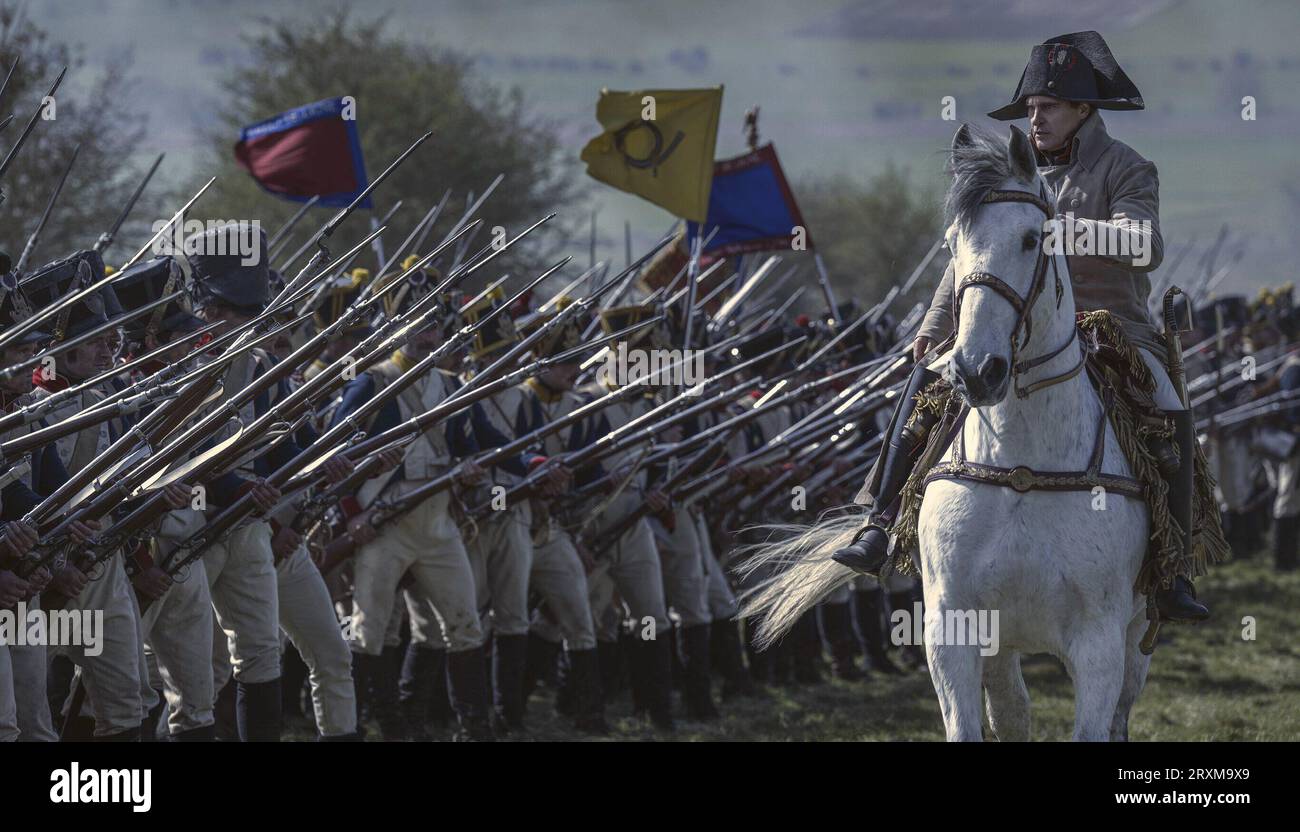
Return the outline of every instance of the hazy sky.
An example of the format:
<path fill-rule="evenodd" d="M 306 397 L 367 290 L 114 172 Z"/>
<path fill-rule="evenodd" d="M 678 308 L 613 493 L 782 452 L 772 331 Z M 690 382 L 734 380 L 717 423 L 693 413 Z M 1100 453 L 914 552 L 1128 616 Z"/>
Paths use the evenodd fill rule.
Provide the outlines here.
<path fill-rule="evenodd" d="M 920 187 L 940 187 L 942 152 L 957 125 L 939 117 L 943 96 L 955 97 L 958 118 L 998 126 L 982 114 L 1009 99 L 1032 44 L 1052 35 L 1091 27 L 1101 30 L 1149 103 L 1145 112 L 1106 114 L 1112 132 L 1159 165 L 1162 183 L 1162 217 L 1170 250 L 1193 238 L 1204 247 L 1227 221 L 1245 258 L 1224 289 L 1291 278 L 1292 215 L 1300 206 L 1300 163 L 1294 151 L 1300 116 L 1294 93 L 1300 79 L 1300 7 L 1294 0 L 1077 0 L 1060 3 L 1025 0 L 826 0 L 727 2 L 688 0 L 564 0 L 436 2 L 383 1 L 354 5 L 360 15 L 387 13 L 403 36 L 468 53 L 488 80 L 521 87 L 534 110 L 555 120 L 575 159 L 585 140 L 598 131 L 593 110 L 599 88 L 634 89 L 726 85 L 717 157 L 743 152 L 742 117 L 748 106 L 760 104 L 762 138 L 773 141 L 795 186 L 806 176 L 871 177 L 890 161 L 907 166 Z M 251 2 L 240 0 L 49 0 L 29 3 L 28 14 L 57 39 L 82 44 L 91 69 L 132 53 L 137 103 L 150 117 L 150 134 L 141 154 L 167 150 L 170 176 L 192 173 L 192 154 L 221 94 L 221 75 L 246 57 L 242 36 L 257 30 L 266 16 L 311 20 L 329 5 L 309 2 Z M 673 218 L 642 201 L 596 185 L 603 256 L 622 258 L 622 221 L 632 220 L 638 241 L 647 242 L 667 229 Z M 1240 100 L 1245 94 L 1257 97 L 1259 119 L 1242 121 Z"/>

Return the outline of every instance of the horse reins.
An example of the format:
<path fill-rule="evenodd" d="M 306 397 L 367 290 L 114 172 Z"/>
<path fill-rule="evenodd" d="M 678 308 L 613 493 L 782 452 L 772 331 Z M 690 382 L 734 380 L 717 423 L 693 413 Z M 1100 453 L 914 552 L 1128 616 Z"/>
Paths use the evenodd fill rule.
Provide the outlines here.
<path fill-rule="evenodd" d="M 1089 491 L 1098 486 L 1132 499 L 1144 499 L 1144 485 L 1136 478 L 1103 473 L 1106 422 L 1114 392 L 1108 388 L 1102 394 L 1102 406 L 1087 469 L 1080 471 L 1043 472 L 1022 465 L 1009 468 L 968 461 L 965 456 L 964 433 L 965 412 L 960 415 L 950 429 L 953 433 L 953 460 L 934 464 L 923 478 L 922 489 L 934 480 L 961 480 L 1007 487 L 1021 493 L 1036 490 L 1061 491 Z M 1081 350 L 1079 362 L 1066 372 L 1033 382 L 1022 388 L 1018 382 L 1019 376 L 1061 354 L 1077 340 L 1078 328 L 1072 326 L 1070 338 L 1059 348 L 1031 359 L 1018 360 L 1019 351 L 1027 346 L 1032 332 L 1031 313 L 1045 285 L 1048 260 L 1052 262 L 1058 311 L 1064 290 L 1054 258 L 1048 254 L 1041 244 L 1028 296 L 1022 299 L 1010 285 L 996 275 L 986 272 L 972 272 L 962 278 L 957 289 L 954 316 L 959 319 L 962 292 L 973 286 L 987 287 L 1005 299 L 1017 312 L 1016 324 L 1011 333 L 1012 384 L 1018 398 L 1026 398 L 1037 390 L 1074 378 L 1086 366 L 1087 350 Z M 1040 195 L 1018 190 L 992 190 L 981 200 L 981 204 L 1022 203 L 1038 207 L 1049 220 L 1055 216 L 1040 183 Z"/>
<path fill-rule="evenodd" d="M 954 309 L 955 324 L 959 321 L 962 295 L 966 289 L 978 286 L 991 289 L 1010 304 L 1017 313 L 1016 323 L 1010 335 L 1012 384 L 1018 398 L 1025 398 L 1038 390 L 1073 378 L 1083 370 L 1087 356 L 1081 352 L 1080 361 L 1065 373 L 1036 381 L 1021 388 L 1018 380 L 1024 374 L 1058 356 L 1072 345 L 1077 337 L 1077 330 L 1072 327 L 1070 338 L 1058 348 L 1032 359 L 1018 360 L 1019 352 L 1027 346 L 1032 334 L 1032 310 L 1045 286 L 1047 267 L 1051 262 L 1055 282 L 1056 304 L 1059 310 L 1064 289 L 1054 257 L 1048 254 L 1045 246 L 1040 245 L 1029 293 L 1024 299 L 1004 280 L 992 273 L 979 271 L 968 273 L 960 281 L 957 288 Z M 1018 190 L 992 189 L 983 198 L 980 204 L 1019 203 L 1028 204 L 1040 209 L 1049 220 L 1055 217 L 1040 183 L 1040 195 Z M 1023 327 L 1023 338 L 1019 337 Z"/>

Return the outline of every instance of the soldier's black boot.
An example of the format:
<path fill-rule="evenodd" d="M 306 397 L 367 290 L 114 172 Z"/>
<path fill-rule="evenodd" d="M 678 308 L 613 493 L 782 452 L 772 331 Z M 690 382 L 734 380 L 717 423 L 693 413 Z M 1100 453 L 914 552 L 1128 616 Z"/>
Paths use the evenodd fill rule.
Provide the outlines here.
<path fill-rule="evenodd" d="M 159 742 L 158 732 L 160 723 L 167 710 L 167 704 L 165 699 L 159 691 L 159 701 L 149 712 L 141 725 L 141 742 Z"/>
<path fill-rule="evenodd" d="M 723 702 L 738 697 L 745 697 L 754 695 L 754 686 L 744 662 L 743 649 L 741 645 L 739 627 L 735 621 L 723 618 L 714 620 L 710 627 L 710 633 L 712 664 L 721 674 L 723 681 L 721 695 Z"/>
<path fill-rule="evenodd" d="M 600 735 L 609 734 L 609 729 L 604 717 L 604 701 L 600 683 L 601 671 L 597 650 L 593 648 L 586 650 L 574 650 L 568 652 L 568 666 L 567 682 L 571 686 L 574 705 L 573 723 L 576 729 L 585 733 Z"/>
<path fill-rule="evenodd" d="M 608 704 L 618 697 L 624 689 L 625 671 L 624 651 L 619 641 L 598 641 L 596 651 L 599 668 L 600 684 L 604 703 Z"/>
<path fill-rule="evenodd" d="M 469 650 L 447 652 L 447 669 L 453 709 L 456 715 L 460 729 L 455 738 L 459 741 L 495 741 L 491 723 L 491 698 L 487 681 L 485 650 L 481 647 Z"/>
<path fill-rule="evenodd" d="M 1191 411 L 1177 411 L 1172 414 L 1175 423 L 1174 440 L 1177 444 L 1178 456 L 1177 469 L 1169 480 L 1168 505 L 1170 514 L 1182 530 L 1181 544 L 1184 554 L 1190 559 L 1193 539 L 1194 455 L 1196 438 L 1194 422 Z M 1182 576 L 1175 576 L 1171 587 L 1156 591 L 1156 605 L 1161 619 L 1176 623 L 1189 623 L 1203 621 L 1210 617 L 1210 609 L 1196 600 L 1194 587 L 1191 581 Z"/>
<path fill-rule="evenodd" d="M 675 730 L 672 708 L 671 647 L 666 639 L 637 639 L 636 643 L 641 663 L 639 676 L 644 687 L 642 698 L 652 723 L 657 731 L 672 734 Z"/>
<path fill-rule="evenodd" d="M 795 682 L 802 685 L 816 685 L 824 682 L 823 673 L 822 640 L 818 624 L 816 607 L 805 612 L 796 623 L 790 635 L 791 660 Z"/>
<path fill-rule="evenodd" d="M 367 690 L 369 714 L 379 725 L 382 740 L 388 742 L 405 741 L 408 737 L 407 727 L 399 709 L 397 674 L 393 666 L 394 658 L 390 652 L 376 656 L 354 651 L 352 658 L 354 685 L 356 690 Z"/>
<path fill-rule="evenodd" d="M 886 440 L 882 447 L 881 454 L 868 477 L 864 490 L 872 496 L 872 508 L 866 522 L 849 545 L 833 552 L 832 559 L 863 574 L 878 575 L 888 553 L 888 523 L 884 514 L 897 500 L 935 421 L 933 413 L 916 410 L 916 394 L 941 376 L 927 369 L 925 363 L 917 363 L 899 400 L 885 434 Z"/>
<path fill-rule="evenodd" d="M 713 701 L 710 670 L 710 624 L 702 624 L 683 627 L 679 630 L 679 649 L 684 665 L 683 700 L 688 718 L 696 720 L 714 720 L 720 716 Z"/>
<path fill-rule="evenodd" d="M 494 697 L 496 713 L 500 722 L 507 731 L 524 731 L 524 682 L 529 636 L 525 635 L 497 635 L 494 639 L 493 668 Z"/>
<path fill-rule="evenodd" d="M 232 676 L 217 694 L 214 705 L 214 733 L 217 741 L 228 742 L 239 742 L 236 712 L 236 694 L 237 684 Z"/>
<path fill-rule="evenodd" d="M 521 702 L 526 709 L 527 703 L 541 682 L 553 683 L 555 679 L 557 661 L 562 647 L 561 643 L 547 640 L 531 632 L 527 637 L 525 667 L 521 695 Z"/>
<path fill-rule="evenodd" d="M 924 621 L 924 610 L 922 599 L 912 588 L 887 594 L 891 621 L 892 613 L 899 610 L 905 611 L 907 615 L 905 632 L 909 638 L 914 631 L 913 622 L 917 620 Z M 901 662 L 913 670 L 927 665 L 924 644 L 906 642 L 897 646 Z"/>
<path fill-rule="evenodd" d="M 176 742 L 210 742 L 215 741 L 216 737 L 215 726 L 209 725 L 183 731 L 171 736 L 169 741 Z"/>
<path fill-rule="evenodd" d="M 142 742 L 141 726 L 122 731 L 110 734 L 95 736 L 92 738 L 94 742 Z"/>
<path fill-rule="evenodd" d="M 829 646 L 832 672 L 837 678 L 847 681 L 861 681 L 866 675 L 857 663 L 859 649 L 853 630 L 849 602 L 827 603 L 819 605 L 822 628 Z"/>
<path fill-rule="evenodd" d="M 855 614 L 864 649 L 870 669 L 892 675 L 904 673 L 889 657 L 886 648 L 888 631 L 885 625 L 884 604 L 884 591 L 878 587 L 868 590 L 855 590 L 852 594 Z"/>
<path fill-rule="evenodd" d="M 428 741 L 432 739 L 426 727 L 432 701 L 438 688 L 445 688 L 445 651 L 413 639 L 407 644 L 403 659 L 398 688 L 398 708 L 406 727 L 407 736 L 414 741 Z"/>
<path fill-rule="evenodd" d="M 247 683 L 236 681 L 236 718 L 240 740 L 244 742 L 262 741 L 279 743 L 281 727 L 281 701 L 280 680 L 277 676 L 274 680 L 258 683 Z"/>
<path fill-rule="evenodd" d="M 1275 567 L 1278 572 L 1286 572 L 1295 571 L 1297 564 L 1297 550 L 1300 546 L 1298 531 L 1300 524 L 1300 514 L 1288 517 L 1274 518 L 1274 529 L 1273 550 Z"/>

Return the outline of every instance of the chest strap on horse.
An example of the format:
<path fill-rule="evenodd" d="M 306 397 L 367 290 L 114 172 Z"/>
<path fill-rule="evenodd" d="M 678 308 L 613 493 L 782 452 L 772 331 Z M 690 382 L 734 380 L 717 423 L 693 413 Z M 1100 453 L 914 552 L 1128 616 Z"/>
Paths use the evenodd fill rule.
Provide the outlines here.
<path fill-rule="evenodd" d="M 1141 500 L 1146 499 L 1142 482 L 1133 478 L 1100 472 L 1104 459 L 1105 439 L 1108 416 L 1114 402 L 1114 389 L 1106 385 L 1102 394 L 1102 406 L 1087 470 L 1080 471 L 1044 472 L 1021 465 L 1010 468 L 968 461 L 965 457 L 964 444 L 964 429 L 959 429 L 953 445 L 953 460 L 934 465 L 924 478 L 923 487 L 938 479 L 971 481 L 1007 487 L 1021 493 L 1037 490 L 1056 491 L 1090 491 L 1098 485 L 1110 492 Z"/>

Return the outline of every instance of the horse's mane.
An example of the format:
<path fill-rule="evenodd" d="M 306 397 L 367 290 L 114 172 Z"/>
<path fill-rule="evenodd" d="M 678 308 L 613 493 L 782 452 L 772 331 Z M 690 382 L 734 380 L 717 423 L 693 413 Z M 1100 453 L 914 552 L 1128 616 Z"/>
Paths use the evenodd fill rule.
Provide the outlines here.
<path fill-rule="evenodd" d="M 970 141 L 951 150 L 949 170 L 953 178 L 944 201 L 945 228 L 956 220 L 965 225 L 974 214 L 981 201 L 990 190 L 1000 187 L 1006 180 L 1013 177 L 1023 180 L 1014 169 L 1008 157 L 1008 140 L 982 128 L 967 124 L 965 128 Z"/>

